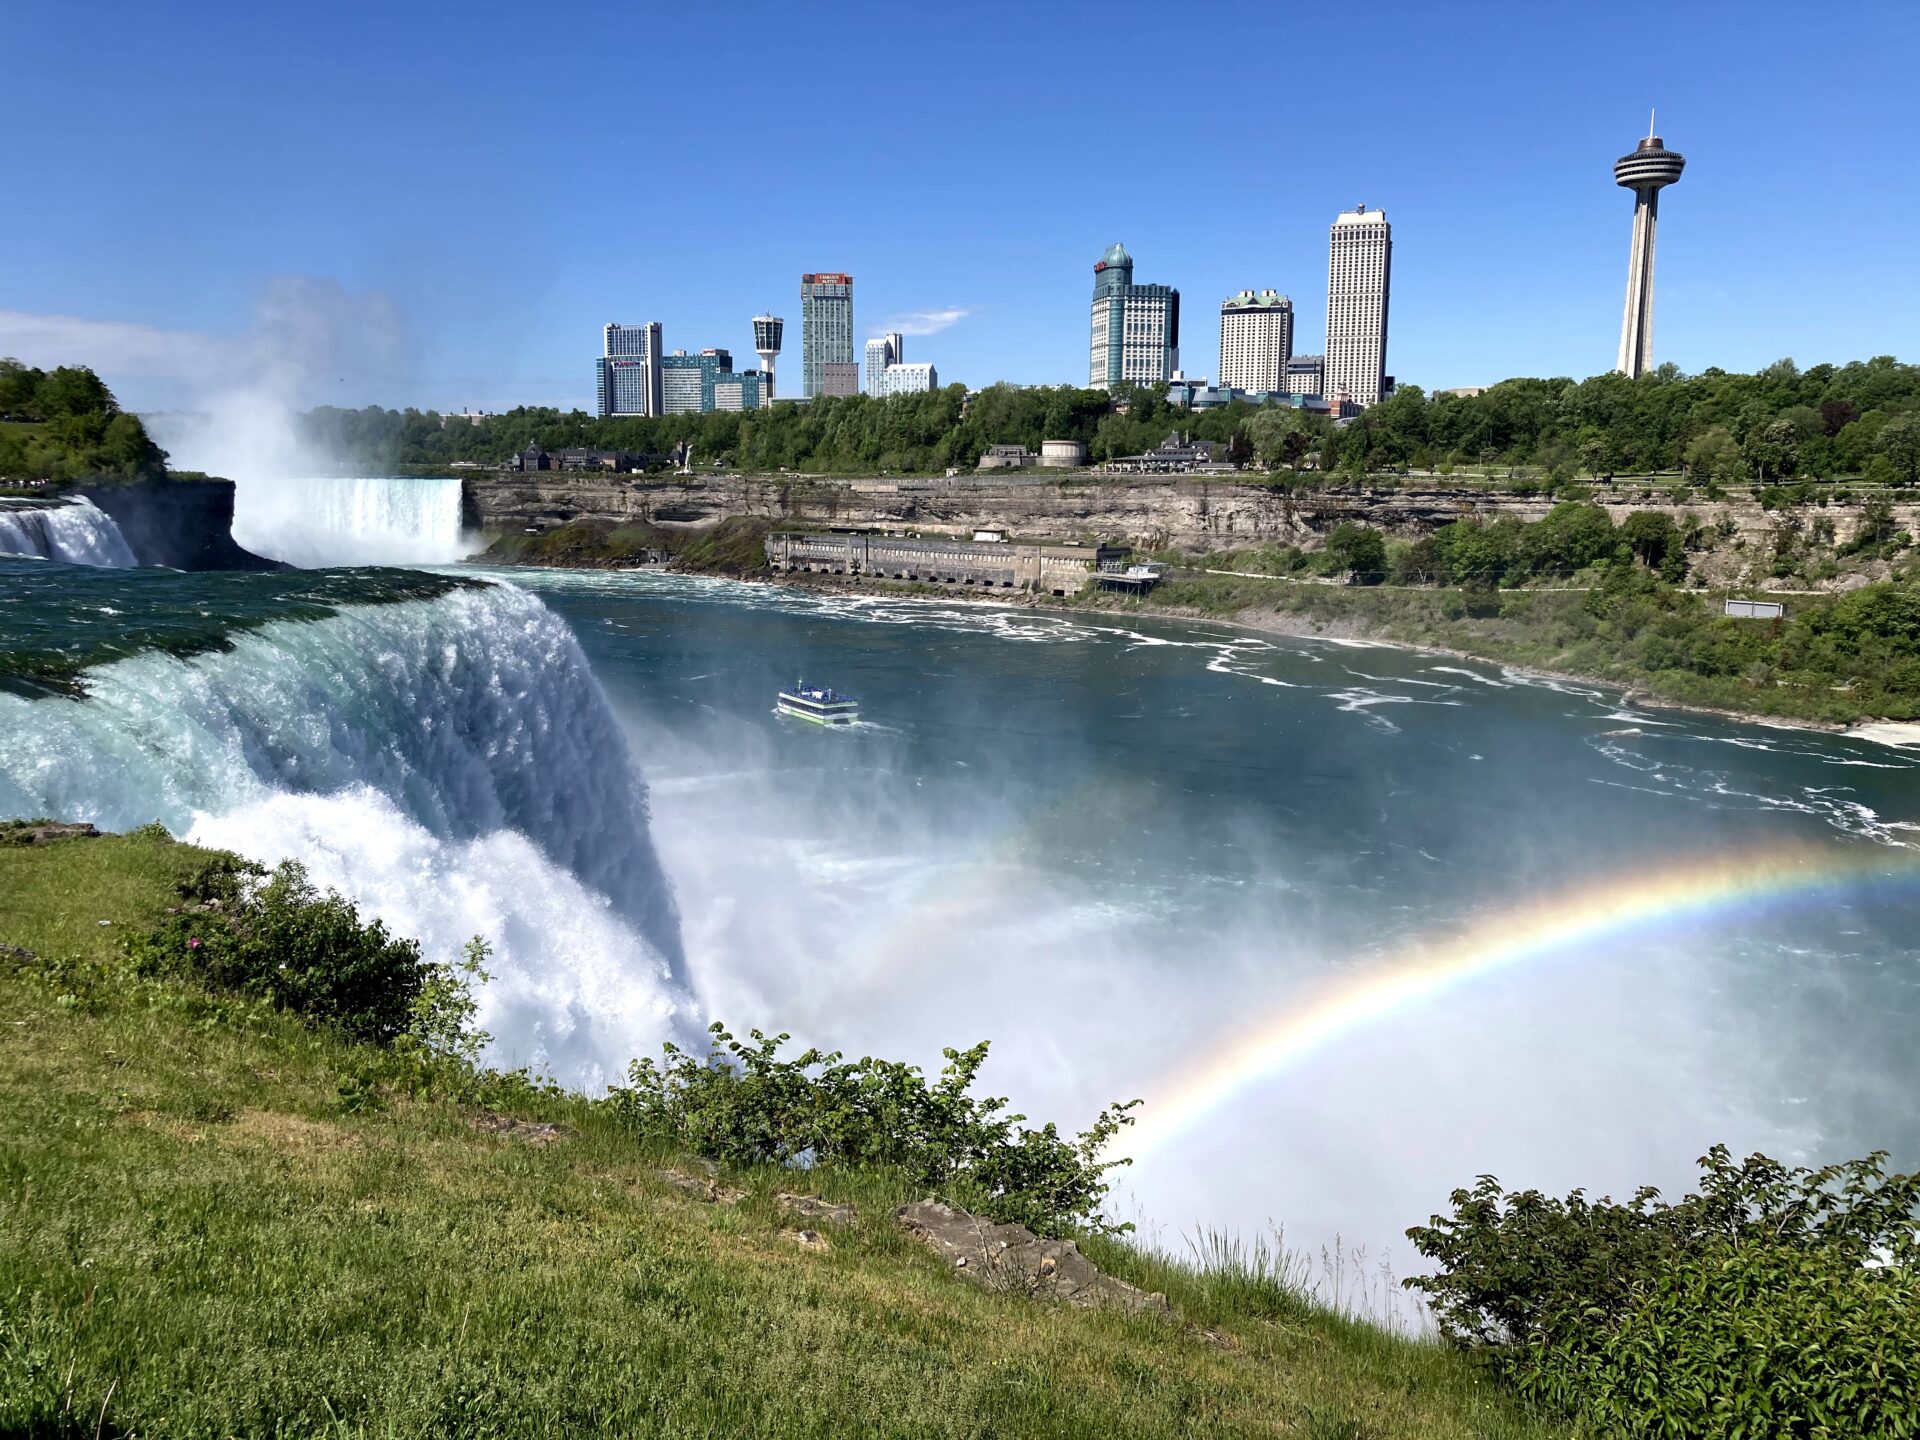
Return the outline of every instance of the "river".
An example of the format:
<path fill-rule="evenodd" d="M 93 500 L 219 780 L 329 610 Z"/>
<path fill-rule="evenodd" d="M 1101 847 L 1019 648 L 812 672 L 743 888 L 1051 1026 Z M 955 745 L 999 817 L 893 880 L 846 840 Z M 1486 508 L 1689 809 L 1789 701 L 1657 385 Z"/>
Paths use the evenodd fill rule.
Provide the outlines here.
<path fill-rule="evenodd" d="M 126 660 L 94 672 L 93 698 L 0 699 L 0 811 L 43 804 L 115 825 L 153 818 L 268 858 L 290 853 L 441 953 L 479 929 L 503 950 L 483 1013 L 502 1063 L 534 1063 L 590 1090 L 617 1076 L 627 1058 L 715 1019 L 937 1067 L 942 1046 L 994 1042 L 986 1081 L 1028 1114 L 1081 1126 L 1108 1100 L 1144 1097 L 1115 1205 L 1167 1245 L 1207 1224 L 1246 1232 L 1281 1223 L 1291 1244 L 1358 1244 L 1407 1268 L 1403 1231 L 1480 1173 L 1550 1189 L 1678 1185 L 1713 1141 L 1811 1163 L 1882 1147 L 1920 1163 L 1916 885 L 1920 756 L 1858 740 L 1625 706 L 1610 691 L 1387 647 L 1253 636 L 1218 625 L 1097 618 L 935 600 L 862 598 L 661 574 L 513 571 L 505 587 L 266 625 L 217 655 Z M 858 695 L 863 723 L 831 733 L 774 715 L 774 691 L 801 675 Z M 145 572 L 83 572 L 107 610 L 138 607 Z M 262 757 L 260 738 L 332 707 L 354 718 Z M 189 744 L 178 738 L 181 671 L 194 672 Z M 99 756 L 141 756 L 106 786 Z"/>

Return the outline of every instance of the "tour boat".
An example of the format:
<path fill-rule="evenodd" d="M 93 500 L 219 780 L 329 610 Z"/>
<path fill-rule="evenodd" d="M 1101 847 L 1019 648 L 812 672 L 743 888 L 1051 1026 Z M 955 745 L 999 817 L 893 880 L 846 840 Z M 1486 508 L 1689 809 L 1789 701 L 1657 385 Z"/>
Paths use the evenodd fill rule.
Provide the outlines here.
<path fill-rule="evenodd" d="M 826 726 L 851 725 L 858 720 L 858 701 L 852 697 L 838 693 L 827 687 L 807 686 L 802 680 L 789 690 L 778 692 L 777 712 Z"/>

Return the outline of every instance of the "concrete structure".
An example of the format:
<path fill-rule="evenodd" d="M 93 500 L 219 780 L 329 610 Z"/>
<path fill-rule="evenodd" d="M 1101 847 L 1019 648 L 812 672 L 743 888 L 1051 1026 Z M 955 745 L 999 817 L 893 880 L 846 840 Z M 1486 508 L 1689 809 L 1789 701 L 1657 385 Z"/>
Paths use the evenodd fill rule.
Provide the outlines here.
<path fill-rule="evenodd" d="M 845 397 L 859 394 L 859 365 L 855 362 L 838 362 L 828 361 L 818 366 L 818 378 L 815 398 Z"/>
<path fill-rule="evenodd" d="M 1109 389 L 1121 383 L 1163 384 L 1179 367 L 1179 291 L 1163 285 L 1134 285 L 1133 261 L 1121 244 L 1115 243 L 1095 265 L 1090 320 L 1090 388 Z"/>
<path fill-rule="evenodd" d="M 1036 457 L 1026 446 L 1013 444 L 997 444 L 989 446 L 978 462 L 978 469 L 1018 469 L 1031 467 L 1035 462 Z"/>
<path fill-rule="evenodd" d="M 882 398 L 930 391 L 938 387 L 937 371 L 931 363 L 917 362 L 912 364 L 892 363 L 883 371 L 877 388 L 870 389 L 870 393 Z"/>
<path fill-rule="evenodd" d="M 1778 620 L 1785 619 L 1786 608 L 1783 602 L 1728 598 L 1724 603 L 1724 613 L 1727 617 Z"/>
<path fill-rule="evenodd" d="M 802 301 L 803 353 L 802 395 L 808 399 L 823 396 L 858 393 L 858 364 L 855 357 L 852 290 L 853 276 L 837 272 L 803 273 L 801 292 Z M 827 365 L 847 366 L 852 370 L 853 382 L 851 389 L 828 388 Z M 844 384 L 845 372 L 835 372 L 834 385 Z"/>
<path fill-rule="evenodd" d="M 760 372 L 733 372 L 731 353 L 723 348 L 709 348 L 694 356 L 678 350 L 662 358 L 663 390 L 663 413 L 703 413 L 715 410 L 754 410 L 764 404 Z"/>
<path fill-rule="evenodd" d="M 775 398 L 775 362 L 781 349 L 784 323 L 780 317 L 761 315 L 753 318 L 754 348 L 761 362 L 762 390 L 762 404 L 769 403 Z"/>
<path fill-rule="evenodd" d="M 624 473 L 643 470 L 653 457 L 637 452 L 619 450 L 565 449 L 549 452 L 537 446 L 531 446 L 511 457 L 505 468 L 517 472 L 610 470 Z"/>
<path fill-rule="evenodd" d="M 638 326 L 610 323 L 603 328 L 603 355 L 596 363 L 597 413 L 603 417 L 619 415 L 656 416 L 663 414 L 662 327 L 657 321 Z"/>
<path fill-rule="evenodd" d="M 1289 395 L 1306 396 L 1321 396 L 1324 392 L 1324 355 L 1297 355 L 1288 360 L 1283 380 L 1283 391 Z"/>
<path fill-rule="evenodd" d="M 1086 466 L 1088 460 L 1088 448 L 1083 442 L 1070 440 L 1045 440 L 1042 445 L 1040 463 L 1043 468 L 1074 468 Z"/>
<path fill-rule="evenodd" d="M 883 398 L 887 393 L 886 372 L 888 367 L 903 362 L 903 336 L 896 331 L 870 339 L 865 345 L 865 393 Z"/>
<path fill-rule="evenodd" d="M 1379 402 L 1386 391 L 1386 361 L 1390 283 L 1391 230 L 1384 213 L 1361 205 L 1339 215 L 1330 230 L 1327 333 L 1321 394 L 1334 398 L 1343 392 L 1362 408 Z"/>
<path fill-rule="evenodd" d="M 1632 154 L 1619 159 L 1614 166 L 1616 184 L 1635 191 L 1635 211 L 1617 370 L 1635 378 L 1652 368 L 1655 240 L 1659 190 L 1678 181 L 1685 164 L 1684 156 L 1667 150 L 1651 128 Z"/>
<path fill-rule="evenodd" d="M 1220 316 L 1220 347 L 1219 386 L 1257 393 L 1284 391 L 1288 360 L 1292 359 L 1293 309 L 1290 299 L 1269 288 L 1258 292 L 1247 289 L 1222 302 Z"/>
<path fill-rule="evenodd" d="M 927 540 L 884 534 L 770 534 L 765 543 L 766 556 L 773 570 L 884 578 L 929 583 L 1065 595 L 1083 590 L 1099 568 L 1127 558 L 1126 547 L 1022 544 L 999 541 Z"/>
<path fill-rule="evenodd" d="M 1215 445 L 1208 441 L 1190 441 L 1186 434 L 1176 431 L 1153 450 L 1142 455 L 1119 458 L 1108 462 L 1100 468 L 1108 473 L 1231 473 L 1236 467 L 1223 461 L 1215 461 Z"/>

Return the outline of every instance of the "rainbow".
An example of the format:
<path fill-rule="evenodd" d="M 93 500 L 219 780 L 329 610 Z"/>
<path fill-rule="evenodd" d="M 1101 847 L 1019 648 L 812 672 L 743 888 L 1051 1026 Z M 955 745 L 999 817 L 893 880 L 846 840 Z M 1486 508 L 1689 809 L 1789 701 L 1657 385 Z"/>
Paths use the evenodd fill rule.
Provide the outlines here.
<path fill-rule="evenodd" d="M 1475 921 L 1460 935 L 1415 948 L 1392 961 L 1339 977 L 1309 996 L 1295 998 L 1150 1088 L 1132 1126 L 1113 1142 L 1116 1151 L 1143 1158 L 1188 1131 L 1224 1104 L 1342 1038 L 1475 980 L 1528 964 L 1576 954 L 1678 924 L 1752 918 L 1781 907 L 1841 898 L 1871 887 L 1920 884 L 1920 850 L 1866 846 L 1750 850 L 1622 872 Z"/>

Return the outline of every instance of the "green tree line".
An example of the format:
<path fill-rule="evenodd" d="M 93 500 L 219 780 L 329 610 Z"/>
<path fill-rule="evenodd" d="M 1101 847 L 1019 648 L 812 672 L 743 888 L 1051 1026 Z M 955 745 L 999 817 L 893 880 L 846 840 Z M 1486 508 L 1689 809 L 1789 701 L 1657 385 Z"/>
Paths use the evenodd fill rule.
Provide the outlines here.
<path fill-rule="evenodd" d="M 166 454 L 153 442 L 139 418 L 122 410 L 110 389 L 91 368 L 64 366 L 47 371 L 28 366 L 16 359 L 0 357 L 0 479 L 44 479 L 67 481 L 106 478 L 130 480 L 164 476 Z"/>
<path fill-rule="evenodd" d="M 368 467 L 500 462 L 526 446 L 625 449 L 662 456 L 685 441 L 698 458 L 756 471 L 925 473 L 974 466 L 989 445 L 1077 439 L 1097 462 L 1145 452 L 1176 430 L 1220 445 L 1267 470 L 1314 469 L 1360 474 L 1397 470 L 1452 471 L 1470 466 L 1524 468 L 1552 479 L 1682 470 L 1706 485 L 1857 475 L 1887 484 L 1920 484 L 1920 368 L 1883 357 L 1803 369 L 1786 359 L 1752 375 L 1709 370 L 1689 377 L 1670 365 L 1635 380 L 1616 373 L 1589 378 L 1511 379 L 1476 395 L 1435 394 L 1408 385 L 1346 425 L 1285 406 L 1185 410 L 1146 386 L 1115 391 L 997 385 L 970 394 L 961 386 L 883 400 L 856 396 L 748 412 L 601 418 L 576 410 L 524 407 L 473 423 L 429 411 L 319 408 L 305 416 L 307 438 L 346 464 Z"/>

